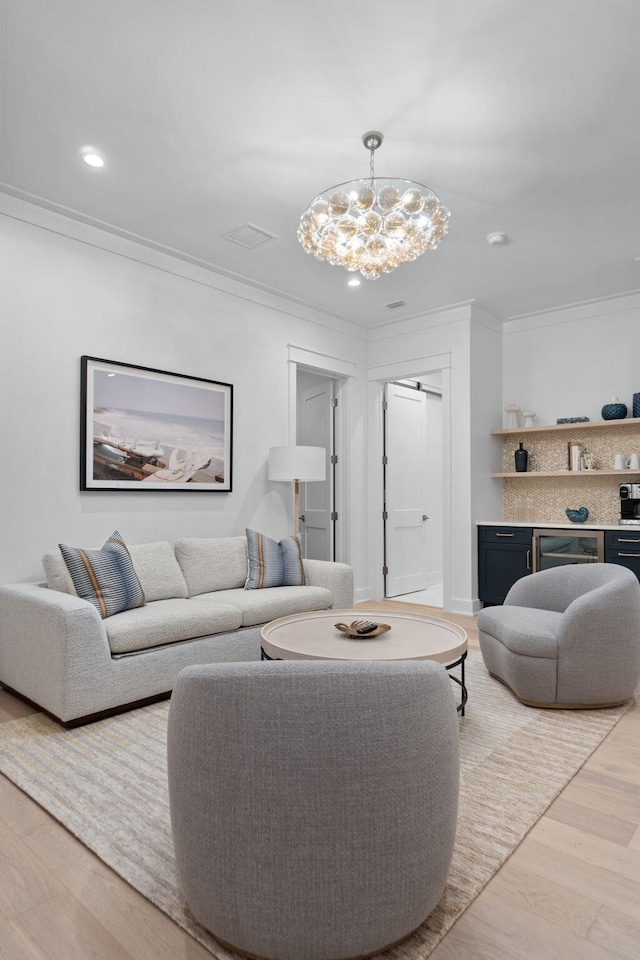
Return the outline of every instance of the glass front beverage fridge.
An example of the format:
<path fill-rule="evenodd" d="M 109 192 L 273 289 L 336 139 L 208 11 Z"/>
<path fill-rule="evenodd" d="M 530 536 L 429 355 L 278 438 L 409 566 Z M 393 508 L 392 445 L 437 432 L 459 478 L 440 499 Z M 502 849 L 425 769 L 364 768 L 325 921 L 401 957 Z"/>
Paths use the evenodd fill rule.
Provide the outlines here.
<path fill-rule="evenodd" d="M 547 529 L 533 529 L 533 571 L 535 572 L 566 564 L 604 562 L 604 535 L 603 531 L 587 530 Z"/>

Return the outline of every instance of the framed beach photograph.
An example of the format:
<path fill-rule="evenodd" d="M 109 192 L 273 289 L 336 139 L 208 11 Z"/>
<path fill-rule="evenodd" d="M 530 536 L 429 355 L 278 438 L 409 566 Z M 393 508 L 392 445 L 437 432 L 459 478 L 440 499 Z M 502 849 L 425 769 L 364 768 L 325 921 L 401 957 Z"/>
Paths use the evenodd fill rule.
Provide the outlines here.
<path fill-rule="evenodd" d="M 128 490 L 231 492 L 233 386 L 229 384 L 123 363 L 83 356 L 81 360 L 81 490 Z"/>

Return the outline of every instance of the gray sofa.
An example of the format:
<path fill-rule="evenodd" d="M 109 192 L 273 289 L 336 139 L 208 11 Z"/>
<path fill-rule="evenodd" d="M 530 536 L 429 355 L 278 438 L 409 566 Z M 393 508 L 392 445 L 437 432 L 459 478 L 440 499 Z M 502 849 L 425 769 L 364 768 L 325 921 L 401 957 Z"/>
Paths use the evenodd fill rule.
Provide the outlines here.
<path fill-rule="evenodd" d="M 348 565 L 314 560 L 304 560 L 306 585 L 244 590 L 247 573 L 246 537 L 211 539 L 189 538 L 176 541 L 174 548 L 167 542 L 128 546 L 147 601 L 146 606 L 121 612 L 104 620 L 89 602 L 75 596 L 59 549 L 42 558 L 47 583 L 22 583 L 0 586 L 0 683 L 36 704 L 67 725 L 76 725 L 102 714 L 161 697 L 171 691 L 180 670 L 192 664 L 260 660 L 260 629 L 264 623 L 291 614 L 327 608 L 350 608 L 353 604 L 353 573 Z"/>

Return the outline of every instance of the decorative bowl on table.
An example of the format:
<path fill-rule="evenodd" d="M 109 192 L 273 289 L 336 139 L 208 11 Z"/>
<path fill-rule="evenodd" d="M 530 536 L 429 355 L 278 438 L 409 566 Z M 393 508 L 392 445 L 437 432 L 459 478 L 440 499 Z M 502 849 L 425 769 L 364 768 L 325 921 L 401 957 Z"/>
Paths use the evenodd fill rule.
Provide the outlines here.
<path fill-rule="evenodd" d="M 350 624 L 340 623 L 336 623 L 335 627 L 344 634 L 355 639 L 366 639 L 377 636 L 390 630 L 390 625 L 364 620 L 354 620 Z"/>

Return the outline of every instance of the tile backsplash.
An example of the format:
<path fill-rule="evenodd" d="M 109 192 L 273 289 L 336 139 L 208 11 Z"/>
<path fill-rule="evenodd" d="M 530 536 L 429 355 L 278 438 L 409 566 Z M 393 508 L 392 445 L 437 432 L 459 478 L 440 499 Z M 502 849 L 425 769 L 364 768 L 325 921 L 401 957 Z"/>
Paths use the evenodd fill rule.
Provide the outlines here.
<path fill-rule="evenodd" d="M 503 437 L 503 472 L 515 472 L 514 454 L 521 440 L 529 455 L 527 478 L 505 478 L 503 482 L 503 516 L 505 520 L 548 523 L 567 523 L 566 508 L 588 507 L 589 512 L 588 524 L 615 524 L 619 522 L 620 512 L 618 488 L 620 482 L 640 481 L 640 471 L 636 477 L 626 473 L 619 477 L 614 474 L 595 476 L 598 470 L 611 469 L 611 461 L 617 452 L 627 457 L 632 453 L 640 453 L 640 417 L 636 429 L 629 427 L 604 426 L 581 431 L 577 423 L 575 431 L 519 433 Z M 568 445 L 580 443 L 584 451 L 593 455 L 594 471 L 567 471 L 567 476 L 535 478 L 536 472 L 560 471 L 568 465 Z"/>

